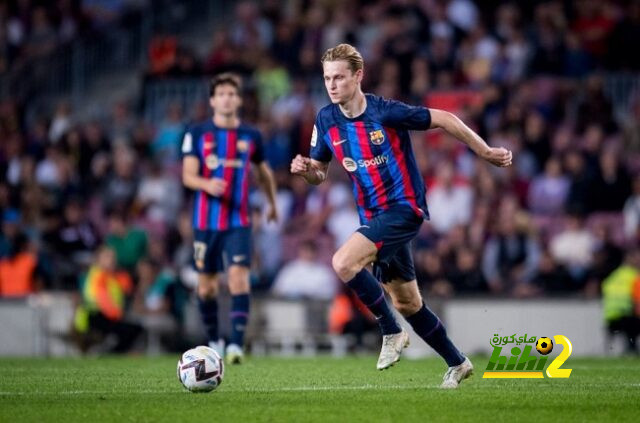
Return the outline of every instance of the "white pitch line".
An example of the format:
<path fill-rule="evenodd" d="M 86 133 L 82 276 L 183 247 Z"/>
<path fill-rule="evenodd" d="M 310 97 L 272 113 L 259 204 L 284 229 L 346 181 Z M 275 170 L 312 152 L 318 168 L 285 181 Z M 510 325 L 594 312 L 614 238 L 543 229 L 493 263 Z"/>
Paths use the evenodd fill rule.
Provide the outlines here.
<path fill-rule="evenodd" d="M 423 389 L 433 389 L 438 387 L 438 385 L 424 385 L 420 386 L 406 385 L 363 385 L 361 386 L 310 386 L 256 389 L 255 388 L 241 389 L 227 389 L 221 388 L 219 392 L 238 393 L 264 393 L 287 392 L 326 391 L 374 390 L 400 390 Z M 125 391 L 101 391 L 79 390 L 73 390 L 71 391 L 43 392 L 20 392 L 0 391 L 0 396 L 21 396 L 25 395 L 42 396 L 67 395 L 106 395 L 153 394 L 176 393 L 176 390 L 147 390 Z"/>
<path fill-rule="evenodd" d="M 258 389 L 252 388 L 244 389 L 240 388 L 232 389 L 228 389 L 220 388 L 219 393 L 266 393 L 289 392 L 337 391 L 354 391 L 377 390 L 403 390 L 426 389 L 439 389 L 439 385 L 363 385 L 359 386 L 308 386 Z M 108 395 L 155 394 L 166 394 L 187 393 L 187 390 L 147 390 L 125 391 L 101 391 L 79 390 L 73 390 L 69 391 L 47 392 L 20 392 L 0 391 L 0 396 L 40 396 L 81 395 Z M 640 387 L 640 383 L 626 383 L 624 384 L 614 384 L 615 387 Z M 595 387 L 602 387 L 602 384 L 580 384 L 575 386 L 584 387 L 588 386 Z M 475 385 L 474 388 L 478 388 L 482 385 Z M 490 387 L 486 385 L 483 387 Z"/>

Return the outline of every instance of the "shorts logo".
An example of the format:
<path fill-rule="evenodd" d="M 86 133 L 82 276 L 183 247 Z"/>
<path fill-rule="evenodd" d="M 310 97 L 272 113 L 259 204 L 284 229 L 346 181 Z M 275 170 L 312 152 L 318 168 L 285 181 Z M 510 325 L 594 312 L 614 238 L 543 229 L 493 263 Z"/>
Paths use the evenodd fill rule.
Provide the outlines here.
<path fill-rule="evenodd" d="M 375 145 L 381 145 L 384 141 L 384 135 L 382 130 L 377 130 L 369 132 L 370 141 Z"/>
<path fill-rule="evenodd" d="M 241 139 L 237 143 L 237 150 L 242 153 L 247 152 L 249 148 L 249 142 L 250 141 Z"/>
<path fill-rule="evenodd" d="M 358 166 L 356 162 L 352 159 L 348 157 L 345 157 L 342 161 L 343 166 L 347 171 L 352 172 L 356 171 Z"/>

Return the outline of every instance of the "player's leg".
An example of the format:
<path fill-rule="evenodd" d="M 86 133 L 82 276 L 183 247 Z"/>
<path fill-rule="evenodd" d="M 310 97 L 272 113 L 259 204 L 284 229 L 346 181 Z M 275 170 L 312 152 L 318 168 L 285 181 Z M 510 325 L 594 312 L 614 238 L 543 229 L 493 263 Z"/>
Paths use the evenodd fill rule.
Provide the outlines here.
<path fill-rule="evenodd" d="M 202 322 L 206 332 L 209 346 L 214 349 L 222 356 L 224 352 L 219 338 L 218 307 L 218 303 L 217 299 L 219 291 L 219 284 L 221 273 L 223 269 L 221 251 L 219 247 L 219 233 L 210 231 L 203 231 L 195 230 L 194 253 L 194 266 L 198 273 L 198 285 L 197 290 L 198 306 Z"/>
<path fill-rule="evenodd" d="M 398 324 L 392 311 L 387 302 L 377 278 L 363 267 L 375 260 L 374 268 L 385 264 L 389 258 L 393 256 L 398 248 L 415 236 L 422 222 L 410 208 L 405 206 L 391 208 L 361 227 L 336 254 L 333 261 L 334 267 L 340 278 L 357 293 L 360 298 L 375 315 L 381 328 L 383 339 L 381 350 L 377 364 L 379 370 L 387 369 L 399 360 L 402 350 L 409 345 L 409 337 L 407 332 Z"/>
<path fill-rule="evenodd" d="M 221 273 L 208 274 L 210 273 L 200 273 L 198 276 L 198 285 L 197 289 L 198 305 L 202 322 L 207 336 L 208 345 L 217 351 L 222 357 L 223 349 L 220 340 L 219 333 L 218 310 L 218 304 L 219 282 L 221 277 Z"/>
<path fill-rule="evenodd" d="M 383 335 L 387 335 L 400 333 L 402 329 L 398 324 L 385 298 L 383 289 L 378 281 L 365 267 L 375 260 L 378 250 L 374 242 L 359 232 L 355 232 L 347 241 L 333 256 L 332 265 L 339 278 L 357 294 L 360 299 L 374 315 L 378 322 Z M 375 222 L 369 222 L 369 227 L 375 226 Z"/>
<path fill-rule="evenodd" d="M 228 283 L 231 296 L 231 309 L 230 313 L 231 325 L 231 333 L 229 343 L 226 350 L 226 360 L 232 364 L 240 364 L 244 358 L 243 354 L 245 333 L 249 317 L 250 303 L 250 263 L 251 257 L 250 230 L 246 228 L 239 228 L 228 231 L 225 238 L 225 255 L 228 265 Z"/>
<path fill-rule="evenodd" d="M 445 327 L 437 316 L 427 307 L 422 298 L 416 280 L 410 244 L 406 244 L 403 248 L 399 249 L 394 257 L 384 269 L 382 279 L 395 307 L 405 318 L 417 334 L 445 360 L 449 368 L 444 378 L 442 387 L 455 388 L 461 380 L 471 375 L 473 368 L 470 362 L 455 346 L 448 336 Z"/>

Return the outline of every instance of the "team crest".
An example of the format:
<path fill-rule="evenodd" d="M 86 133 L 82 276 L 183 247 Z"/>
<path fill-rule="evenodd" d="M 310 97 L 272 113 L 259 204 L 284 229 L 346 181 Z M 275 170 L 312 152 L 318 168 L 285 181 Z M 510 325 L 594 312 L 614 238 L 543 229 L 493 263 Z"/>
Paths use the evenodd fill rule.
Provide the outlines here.
<path fill-rule="evenodd" d="M 205 163 L 208 169 L 215 170 L 220 164 L 218 157 L 214 154 L 209 154 L 205 159 Z"/>
<path fill-rule="evenodd" d="M 241 139 L 237 143 L 237 148 L 238 152 L 243 153 L 248 151 L 249 147 L 249 141 Z"/>
<path fill-rule="evenodd" d="M 381 145 L 384 141 L 384 135 L 382 130 L 377 130 L 369 132 L 370 141 L 375 145 Z"/>

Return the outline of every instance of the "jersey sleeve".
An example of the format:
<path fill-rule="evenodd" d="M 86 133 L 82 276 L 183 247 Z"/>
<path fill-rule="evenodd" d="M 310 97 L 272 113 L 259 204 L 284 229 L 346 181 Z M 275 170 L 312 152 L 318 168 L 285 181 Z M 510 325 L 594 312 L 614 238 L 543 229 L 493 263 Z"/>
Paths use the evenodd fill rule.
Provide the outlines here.
<path fill-rule="evenodd" d="M 250 158 L 251 162 L 255 164 L 259 164 L 265 160 L 264 148 L 262 136 L 260 132 L 256 130 L 253 137 L 254 143 L 254 149 Z"/>
<path fill-rule="evenodd" d="M 183 157 L 188 156 L 192 156 L 199 157 L 195 143 L 192 128 L 188 128 L 183 137 L 182 145 L 181 150 Z"/>
<path fill-rule="evenodd" d="M 312 134 L 310 146 L 310 157 L 315 160 L 322 162 L 330 162 L 332 158 L 332 153 L 330 149 L 324 139 L 325 133 L 321 124 L 319 114 L 315 122 Z"/>
<path fill-rule="evenodd" d="M 384 124 L 408 130 L 426 130 L 430 128 L 431 124 L 431 115 L 428 108 L 421 106 L 411 106 L 401 102 L 393 100 L 382 100 L 381 112 L 382 112 Z"/>

